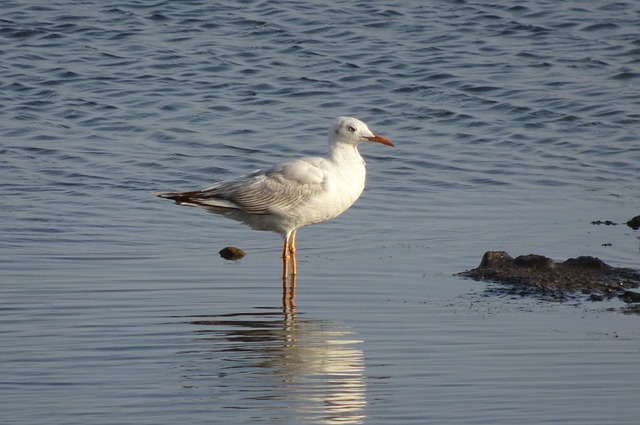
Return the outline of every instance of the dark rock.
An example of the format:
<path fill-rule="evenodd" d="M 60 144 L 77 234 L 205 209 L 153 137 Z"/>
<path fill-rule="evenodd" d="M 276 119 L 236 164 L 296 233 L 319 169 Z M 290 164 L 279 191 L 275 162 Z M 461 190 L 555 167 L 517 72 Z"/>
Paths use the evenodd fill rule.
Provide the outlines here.
<path fill-rule="evenodd" d="M 569 296 L 586 295 L 593 301 L 604 300 L 605 298 L 618 297 L 631 300 L 636 299 L 634 293 L 627 289 L 640 287 L 640 272 L 632 269 L 611 267 L 597 257 L 585 256 L 570 258 L 563 262 L 556 262 L 545 256 L 534 254 L 519 256 L 514 259 L 506 251 L 488 251 L 483 256 L 480 264 L 477 268 L 457 274 L 477 280 L 496 282 L 504 285 L 505 294 L 536 295 L 542 295 L 548 299 L 561 300 Z"/>
<path fill-rule="evenodd" d="M 625 302 L 628 303 L 640 303 L 640 293 L 626 290 L 620 295 L 620 299 Z"/>
<path fill-rule="evenodd" d="M 227 260 L 238 260 L 242 258 L 246 255 L 244 251 L 242 249 L 235 247 L 226 247 L 219 251 L 219 255 L 224 259 Z"/>
<path fill-rule="evenodd" d="M 627 225 L 628 226 L 633 229 L 636 230 L 640 229 L 640 215 L 632 218 L 626 223 Z"/>
<path fill-rule="evenodd" d="M 598 302 L 604 301 L 604 296 L 600 294 L 591 294 L 588 299 L 591 301 Z"/>
<path fill-rule="evenodd" d="M 567 267 L 571 267 L 588 269 L 599 270 L 604 270 L 610 267 L 605 263 L 597 257 L 585 256 L 581 256 L 574 258 L 569 258 L 562 264 Z"/>
<path fill-rule="evenodd" d="M 597 221 L 592 221 L 591 224 L 596 225 L 601 225 L 614 226 L 619 224 L 610 220 L 603 221 L 601 220 L 595 220 Z"/>
<path fill-rule="evenodd" d="M 547 269 L 549 270 L 555 268 L 555 264 L 553 260 L 549 258 L 542 255 L 532 254 L 527 255 L 522 255 L 517 257 L 512 261 L 515 266 L 530 268 L 541 269 Z"/>
<path fill-rule="evenodd" d="M 487 251 L 483 256 L 479 268 L 499 267 L 510 263 L 514 260 L 507 252 L 503 251 Z"/>

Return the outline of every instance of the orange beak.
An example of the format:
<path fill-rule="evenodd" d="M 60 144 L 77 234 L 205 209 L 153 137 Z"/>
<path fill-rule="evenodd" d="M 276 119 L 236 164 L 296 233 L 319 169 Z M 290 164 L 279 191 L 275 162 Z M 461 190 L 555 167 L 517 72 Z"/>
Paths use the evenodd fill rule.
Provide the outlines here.
<path fill-rule="evenodd" d="M 392 141 L 384 136 L 375 135 L 372 137 L 366 137 L 366 139 L 370 141 L 380 143 L 389 146 L 393 147 L 394 145 Z"/>

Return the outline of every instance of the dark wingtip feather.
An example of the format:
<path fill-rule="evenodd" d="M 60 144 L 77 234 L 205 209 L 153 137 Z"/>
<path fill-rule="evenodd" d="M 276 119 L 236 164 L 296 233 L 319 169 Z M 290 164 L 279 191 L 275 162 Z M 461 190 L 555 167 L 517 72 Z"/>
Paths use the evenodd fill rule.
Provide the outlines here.
<path fill-rule="evenodd" d="M 192 197 L 196 192 L 155 192 L 154 195 L 161 198 L 170 199 L 174 201 L 178 204 L 188 202 L 192 202 Z"/>

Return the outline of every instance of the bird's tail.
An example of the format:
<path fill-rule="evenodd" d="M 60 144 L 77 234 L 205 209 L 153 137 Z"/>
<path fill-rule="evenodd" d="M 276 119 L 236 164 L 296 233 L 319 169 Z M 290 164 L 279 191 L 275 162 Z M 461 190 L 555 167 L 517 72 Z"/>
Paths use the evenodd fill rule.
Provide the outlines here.
<path fill-rule="evenodd" d="M 173 200 L 178 205 L 194 206 L 217 210 L 220 209 L 237 209 L 237 206 L 231 202 L 212 195 L 208 190 L 197 190 L 199 191 L 179 192 L 156 192 L 154 195 L 158 197 Z"/>
<path fill-rule="evenodd" d="M 199 191 L 193 191 L 189 192 L 157 192 L 153 194 L 156 196 L 162 198 L 169 199 L 173 200 L 176 204 L 182 205 L 186 204 L 189 205 L 193 205 L 194 203 L 193 201 L 197 199 L 197 194 L 198 196 Z"/>

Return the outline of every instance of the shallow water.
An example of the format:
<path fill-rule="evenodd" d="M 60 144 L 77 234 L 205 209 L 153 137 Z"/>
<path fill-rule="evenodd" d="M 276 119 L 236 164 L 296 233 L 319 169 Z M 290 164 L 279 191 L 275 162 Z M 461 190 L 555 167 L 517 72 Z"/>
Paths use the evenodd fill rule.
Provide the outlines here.
<path fill-rule="evenodd" d="M 156 2 L 86 3 L 5 2 L 0 23 L 0 119 L 0 195 L 0 321 L 0 411 L 6 424 L 336 423 L 399 424 L 521 423 L 636 424 L 640 335 L 637 316 L 621 315 L 619 301 L 550 303 L 539 300 L 486 296 L 487 284 L 459 279 L 452 274 L 476 266 L 485 250 L 505 250 L 513 255 L 539 253 L 558 259 L 591 254 L 614 266 L 639 268 L 639 234 L 622 224 L 639 213 L 640 113 L 640 8 L 636 3 L 516 2 L 506 6 L 477 2 L 304 2 Z M 355 206 L 339 218 L 298 232 L 299 272 L 296 308 L 282 308 L 278 236 L 247 229 L 234 222 L 152 197 L 153 191 L 193 189 L 296 155 L 323 154 L 327 129 L 336 115 L 356 115 L 397 146 L 363 146 L 368 165 L 368 188 Z M 216 252 L 227 245 L 240 246 L 249 254 L 238 262 L 223 261 Z M 612 220 L 617 226 L 592 225 L 593 220 Z"/>

